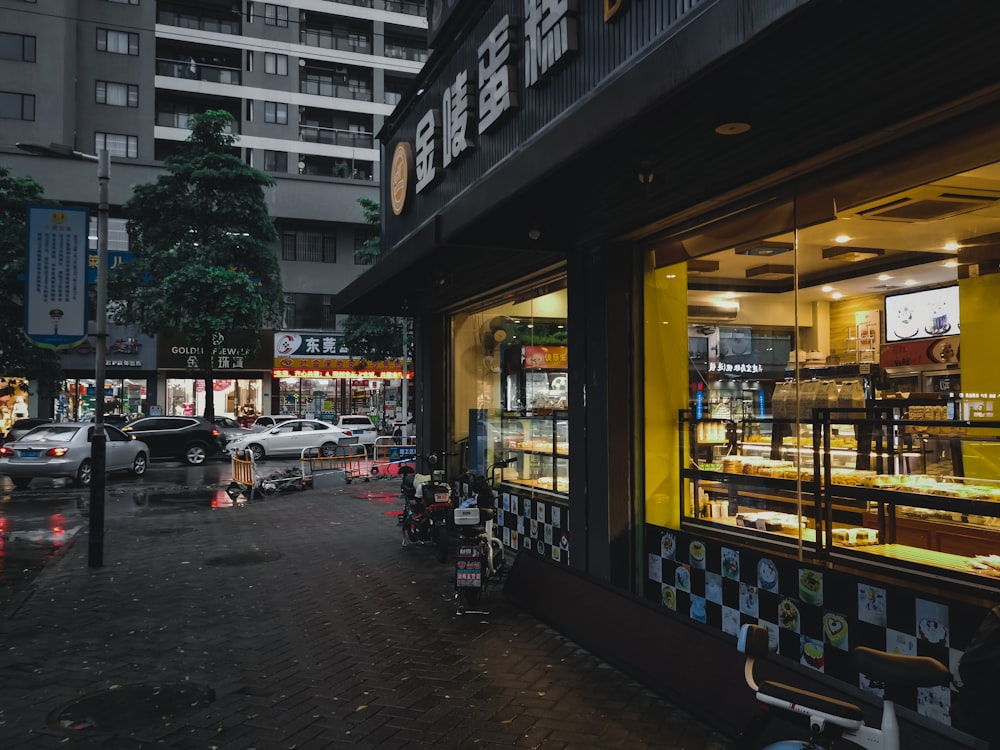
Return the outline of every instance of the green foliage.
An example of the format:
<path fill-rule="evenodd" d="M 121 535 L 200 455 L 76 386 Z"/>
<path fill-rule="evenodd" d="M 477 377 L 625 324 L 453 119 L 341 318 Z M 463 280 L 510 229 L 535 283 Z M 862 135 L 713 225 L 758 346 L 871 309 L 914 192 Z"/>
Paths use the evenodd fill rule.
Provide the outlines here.
<path fill-rule="evenodd" d="M 279 237 L 267 210 L 264 189 L 275 184 L 269 176 L 250 167 L 230 150 L 237 137 L 226 131 L 233 117 L 226 111 L 210 111 L 193 116 L 188 148 L 164 161 L 166 172 L 154 182 L 136 186 L 125 208 L 133 260 L 109 275 L 110 298 L 124 302 L 115 311 L 118 322 L 136 324 L 150 336 L 177 330 L 186 341 L 202 343 L 208 352 L 212 335 L 256 330 L 278 322 L 282 303 L 282 288 L 279 264 L 273 246 Z M 201 364 L 207 381 L 211 381 L 212 361 L 204 355 Z M 210 416 L 211 398 L 205 413 Z"/>
<path fill-rule="evenodd" d="M 61 376 L 58 354 L 52 350 L 34 346 L 24 334 L 25 313 L 24 306 L 25 298 L 24 279 L 26 256 L 26 232 L 27 208 L 29 204 L 45 203 L 43 187 L 30 178 L 20 178 L 13 175 L 8 168 L 0 165 L 0 294 L 5 302 L 0 307 L 0 377 L 0 385 L 7 385 L 6 377 L 37 380 L 43 395 L 54 395 Z"/>
<path fill-rule="evenodd" d="M 357 252 L 357 259 L 364 264 L 373 264 L 381 258 L 381 252 L 380 235 L 376 234 L 363 243 L 363 247 Z M 363 197 L 357 199 L 362 208 L 365 220 L 370 225 L 380 228 L 381 220 L 381 214 L 379 202 Z"/>
<path fill-rule="evenodd" d="M 352 316 L 346 316 L 343 328 L 344 334 L 344 343 L 352 358 L 364 360 L 376 360 L 397 359 L 403 357 L 404 347 L 409 351 L 409 345 L 402 319 L 398 318 L 377 316 Z"/>

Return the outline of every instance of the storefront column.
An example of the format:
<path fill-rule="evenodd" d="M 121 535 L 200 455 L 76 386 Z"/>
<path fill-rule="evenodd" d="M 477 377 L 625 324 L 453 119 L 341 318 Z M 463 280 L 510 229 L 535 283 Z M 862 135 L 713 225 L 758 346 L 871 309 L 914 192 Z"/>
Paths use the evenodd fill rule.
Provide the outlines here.
<path fill-rule="evenodd" d="M 633 448 L 631 363 L 633 344 L 630 332 L 633 328 L 631 283 L 632 273 L 629 255 L 616 246 L 569 254 L 568 267 L 569 346 L 570 440 L 572 455 L 570 466 L 571 565 L 598 579 L 632 591 L 635 579 L 632 486 L 630 460 Z"/>
<path fill-rule="evenodd" d="M 448 413 L 452 407 L 449 394 L 450 378 L 448 373 L 450 334 L 447 316 L 440 314 L 428 314 L 414 319 L 415 351 L 420 352 L 414 364 L 414 405 L 417 429 L 416 442 L 420 455 L 428 455 L 433 452 L 451 451 L 453 446 L 446 445 L 447 437 Z M 460 464 L 457 460 L 446 463 L 449 476 L 456 475 Z M 418 462 L 417 471 L 426 472 L 428 467 Z"/>

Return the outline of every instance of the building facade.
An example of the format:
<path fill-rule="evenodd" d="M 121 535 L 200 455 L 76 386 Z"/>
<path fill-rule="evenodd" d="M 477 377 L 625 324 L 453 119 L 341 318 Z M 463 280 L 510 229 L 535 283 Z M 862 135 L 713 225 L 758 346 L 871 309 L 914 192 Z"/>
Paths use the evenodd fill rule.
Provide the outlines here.
<path fill-rule="evenodd" d="M 877 722 L 870 685 L 847 658 L 854 645 L 936 657 L 956 672 L 981 620 L 1000 597 L 995 553 L 1000 512 L 994 304 L 997 282 L 998 73 L 986 49 L 1000 27 L 1000 12 L 990 3 L 705 0 L 545 5 L 495 0 L 462 6 L 432 3 L 429 14 L 433 56 L 383 129 L 383 259 L 337 296 L 337 311 L 391 313 L 406 309 L 416 316 L 418 443 L 444 447 L 475 468 L 503 460 L 498 519 L 505 544 L 519 551 L 506 592 L 539 616 L 726 731 L 736 732 L 756 710 L 734 644 L 741 624 L 761 624 L 771 635 L 774 675 L 859 704 Z M 967 716 L 957 681 L 951 688 L 911 690 L 901 697 L 904 747 L 974 747 L 993 730 Z"/>
<path fill-rule="evenodd" d="M 16 148 L 17 143 L 61 144 L 90 155 L 105 147 L 111 155 L 109 250 L 112 261 L 128 250 L 120 207 L 129 199 L 132 185 L 155 180 L 160 162 L 188 137 L 188 117 L 213 108 L 232 113 L 243 159 L 277 180 L 266 196 L 280 236 L 279 254 L 286 300 L 284 327 L 290 330 L 335 331 L 332 295 L 365 268 L 358 252 L 377 229 L 366 223 L 358 198 L 379 199 L 379 149 L 375 136 L 426 58 L 426 16 L 422 2 L 383 0 L 355 3 L 310 0 L 283 4 L 210 0 L 198 3 L 145 0 L 101 0 L 93 3 L 0 1 L 0 160 L 18 176 L 31 176 L 44 186 L 47 199 L 95 208 L 98 187 L 93 163 L 30 155 Z M 202 400 L 181 356 L 184 342 L 155 342 L 168 369 L 158 368 L 148 341 L 142 351 L 108 359 L 108 382 L 120 382 L 121 394 L 112 387 L 113 409 L 127 392 L 143 394 L 127 401 L 129 410 L 147 412 L 156 405 L 169 412 L 169 402 L 189 406 Z M 252 368 L 241 356 L 226 356 L 218 377 L 229 378 L 233 389 L 218 395 L 218 413 L 230 413 L 251 403 L 257 413 L 281 408 L 280 381 L 271 377 L 272 341 Z M 65 362 L 74 393 L 84 394 L 93 368 L 77 368 L 78 351 Z M 120 331 L 122 341 L 138 341 L 137 331 Z M 70 414 L 81 414 L 72 396 L 65 402 Z"/>

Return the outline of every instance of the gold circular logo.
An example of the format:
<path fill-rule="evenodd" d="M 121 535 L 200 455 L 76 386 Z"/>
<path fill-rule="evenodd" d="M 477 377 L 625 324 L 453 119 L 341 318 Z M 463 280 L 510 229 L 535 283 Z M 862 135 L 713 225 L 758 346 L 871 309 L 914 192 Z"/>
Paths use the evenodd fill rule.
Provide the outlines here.
<path fill-rule="evenodd" d="M 410 191 L 410 177 L 413 172 L 413 153 L 409 142 L 398 142 L 395 148 L 391 165 L 390 186 L 391 207 L 394 215 L 399 216 L 405 210 L 407 197 Z"/>

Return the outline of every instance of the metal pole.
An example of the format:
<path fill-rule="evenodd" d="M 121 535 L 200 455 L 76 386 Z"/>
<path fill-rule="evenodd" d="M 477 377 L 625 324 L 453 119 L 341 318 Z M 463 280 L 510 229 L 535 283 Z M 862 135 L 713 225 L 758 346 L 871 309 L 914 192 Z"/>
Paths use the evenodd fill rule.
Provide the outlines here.
<path fill-rule="evenodd" d="M 96 330 L 94 433 L 92 441 L 92 473 L 90 489 L 88 562 L 90 567 L 103 567 L 106 472 L 105 395 L 106 354 L 107 350 L 108 244 L 108 230 L 110 159 L 108 150 L 102 148 L 98 153 L 99 202 L 98 207 L 98 250 L 96 310 L 95 314 Z"/>

